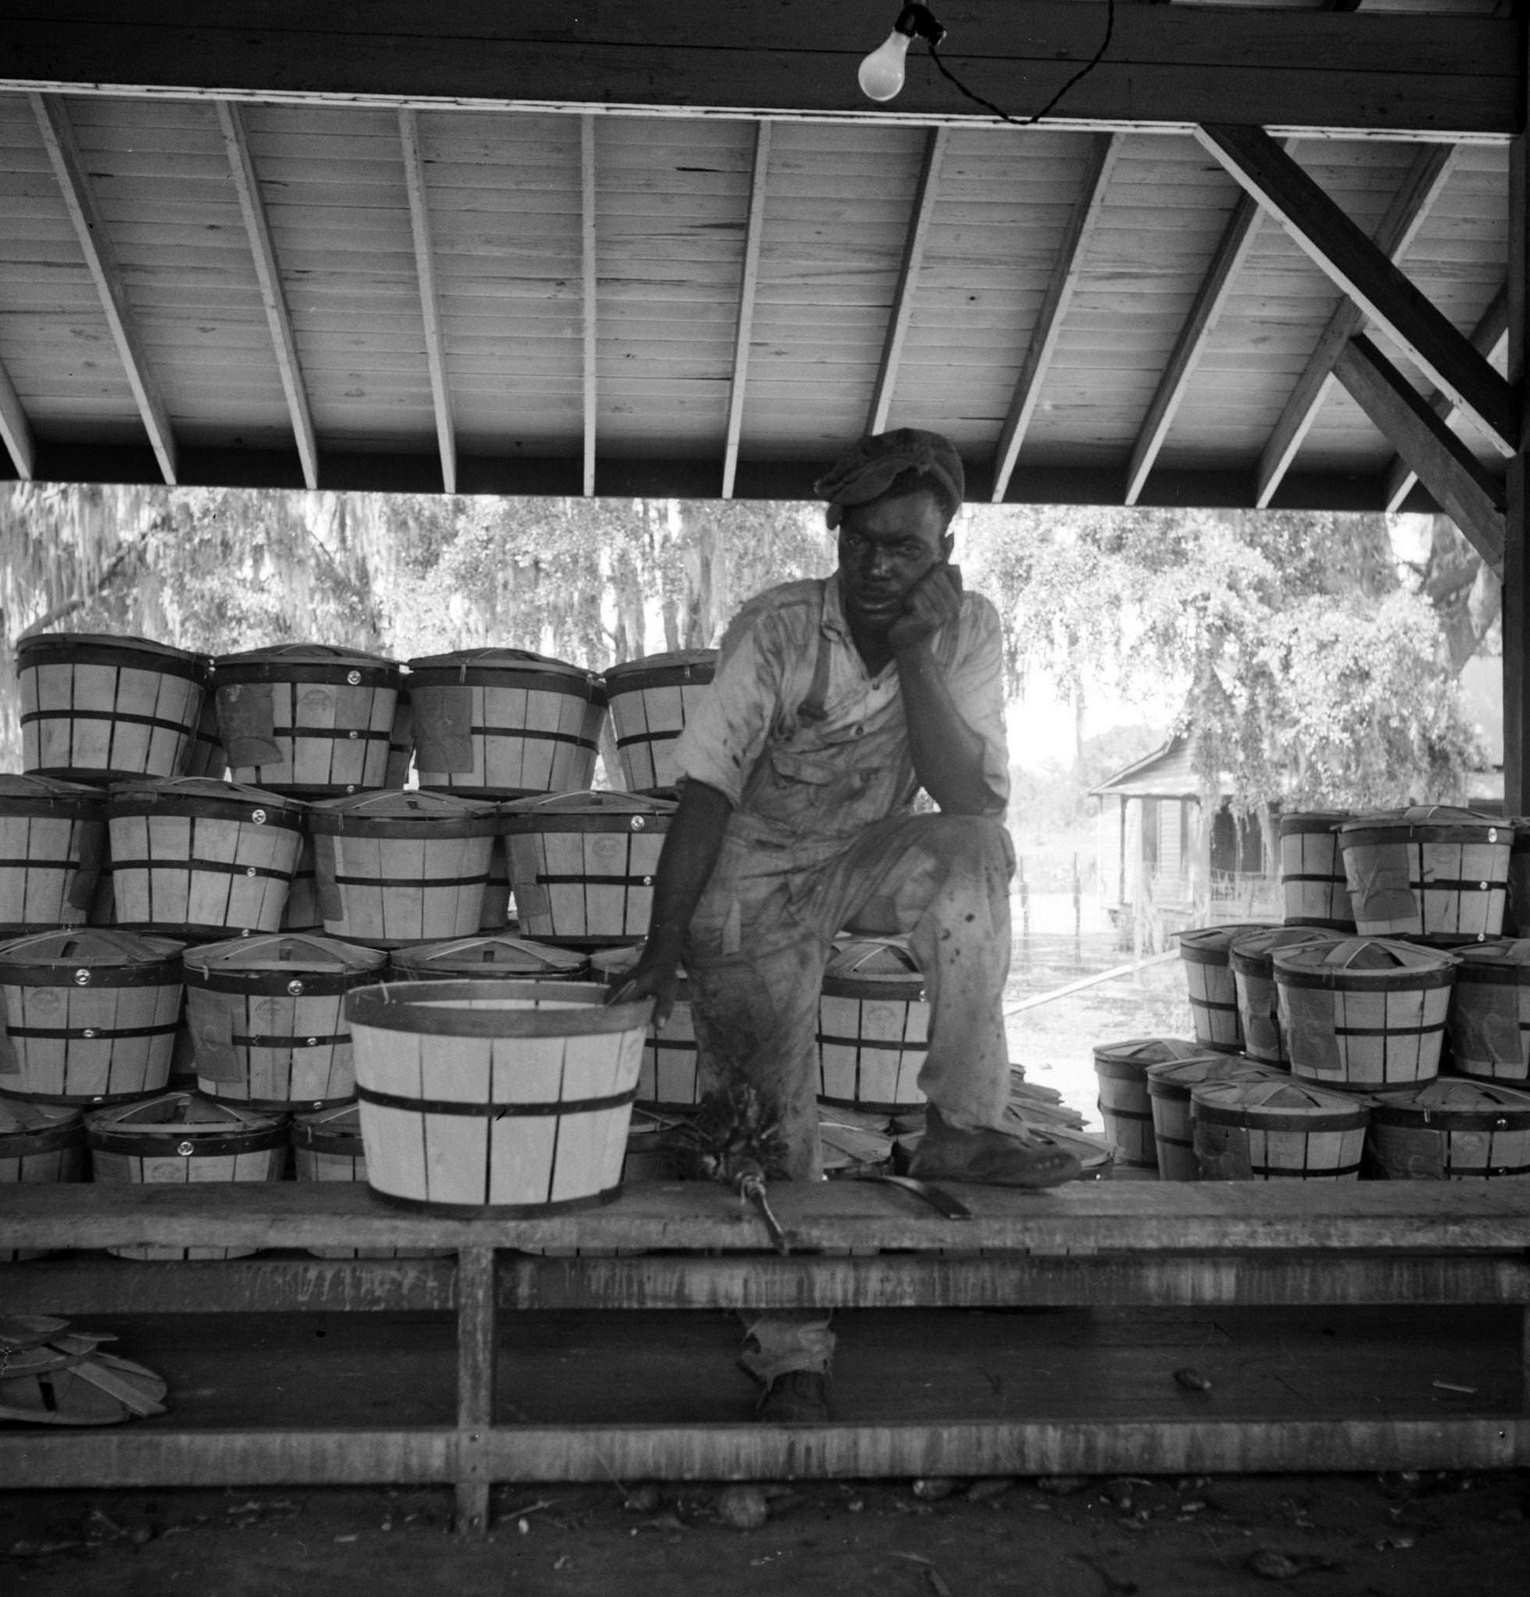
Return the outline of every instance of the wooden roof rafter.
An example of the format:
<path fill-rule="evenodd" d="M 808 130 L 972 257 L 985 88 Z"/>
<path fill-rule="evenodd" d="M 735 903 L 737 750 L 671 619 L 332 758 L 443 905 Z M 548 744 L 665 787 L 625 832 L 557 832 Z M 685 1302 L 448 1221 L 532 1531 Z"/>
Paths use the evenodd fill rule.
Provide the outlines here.
<path fill-rule="evenodd" d="M 31 426 L 22 402 L 4 365 L 0 362 L 0 438 L 10 456 L 18 478 L 24 481 L 33 479 L 35 470 L 36 448 Z"/>
<path fill-rule="evenodd" d="M 1352 299 L 1345 299 L 1334 311 L 1276 423 L 1261 458 L 1255 491 L 1255 505 L 1267 509 L 1309 430 L 1328 391 L 1335 365 L 1351 340 L 1365 325 L 1365 312 Z M 1372 237 L 1373 246 L 1395 265 L 1406 254 L 1457 159 L 1454 148 L 1437 144 L 1420 150 Z"/>
<path fill-rule="evenodd" d="M 1111 133 L 1090 135 L 1090 147 L 1084 174 L 1031 336 L 995 451 L 991 495 L 992 503 L 1003 502 L 1061 334 L 1062 325 L 1079 280 L 1082 261 L 1102 206 L 1104 194 L 1119 155 L 1120 139 Z"/>
<path fill-rule="evenodd" d="M 756 124 L 745 235 L 738 296 L 738 305 L 725 440 L 721 495 L 725 500 L 733 497 L 743 425 L 743 412 L 748 376 L 764 226 L 771 139 L 771 122 L 764 118 Z"/>
<path fill-rule="evenodd" d="M 1491 360 L 1500 356 L 1507 342 L 1509 317 L 1509 293 L 1506 283 L 1498 291 L 1472 330 L 1470 337 L 1473 347 Z M 1418 479 L 1417 474 L 1400 455 L 1387 470 L 1383 498 L 1384 509 L 1389 512 L 1399 511 Z M 1437 390 L 1428 399 L 1431 410 L 1443 420 L 1448 420 L 1458 408 L 1448 396 Z"/>
<path fill-rule="evenodd" d="M 174 486 L 178 480 L 176 443 L 167 413 L 150 368 L 123 283 L 121 269 L 106 226 L 94 196 L 68 113 L 61 100 L 33 93 L 28 98 L 71 223 L 99 299 L 144 428 L 165 483 Z"/>
<path fill-rule="evenodd" d="M 905 339 L 913 310 L 913 303 L 939 186 L 941 165 L 949 139 L 949 130 L 938 126 L 927 132 L 891 313 L 865 429 L 868 434 L 880 433 L 887 427 Z"/>
<path fill-rule="evenodd" d="M 312 491 L 319 485 L 317 445 L 290 315 L 241 107 L 229 101 L 217 102 L 217 116 L 249 244 L 305 486 Z"/>
<path fill-rule="evenodd" d="M 598 398 L 598 279 L 596 118 L 585 114 L 580 120 L 581 280 L 582 336 L 582 392 L 583 436 L 582 493 L 586 498 L 596 494 Z"/>
<path fill-rule="evenodd" d="M 435 270 L 435 258 L 417 113 L 405 107 L 397 113 L 427 360 L 429 370 L 444 494 L 452 495 L 457 492 L 457 451 Z"/>
<path fill-rule="evenodd" d="M 1199 128 L 1197 136 L 1233 177 L 1279 220 L 1296 243 L 1481 429 L 1486 440 L 1505 458 L 1515 453 L 1519 407 L 1511 387 L 1304 170 L 1265 133 L 1255 128 L 1224 125 Z"/>

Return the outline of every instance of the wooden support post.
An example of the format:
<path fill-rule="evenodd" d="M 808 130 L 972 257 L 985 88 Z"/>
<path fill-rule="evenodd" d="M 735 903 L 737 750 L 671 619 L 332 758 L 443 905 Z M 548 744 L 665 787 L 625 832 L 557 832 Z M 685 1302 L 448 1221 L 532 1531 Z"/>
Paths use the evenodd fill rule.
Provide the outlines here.
<path fill-rule="evenodd" d="M 458 1377 L 456 1507 L 455 1528 L 460 1535 L 481 1536 L 488 1530 L 491 1481 L 489 1473 L 488 1446 L 495 1413 L 497 1338 L 494 1247 L 472 1245 L 458 1249 L 456 1291 Z"/>
<path fill-rule="evenodd" d="M 1519 402 L 1517 450 L 1508 463 L 1501 621 L 1503 643 L 1504 775 L 1505 815 L 1530 815 L 1530 763 L 1527 759 L 1530 731 L 1530 654 L 1526 633 L 1530 625 L 1530 582 L 1527 522 L 1530 518 L 1527 448 L 1524 389 L 1530 362 L 1527 358 L 1530 251 L 1530 151 L 1523 131 L 1511 142 L 1509 163 L 1508 330 L 1506 374 Z M 1520 49 L 1521 68 L 1528 71 L 1523 40 Z"/>

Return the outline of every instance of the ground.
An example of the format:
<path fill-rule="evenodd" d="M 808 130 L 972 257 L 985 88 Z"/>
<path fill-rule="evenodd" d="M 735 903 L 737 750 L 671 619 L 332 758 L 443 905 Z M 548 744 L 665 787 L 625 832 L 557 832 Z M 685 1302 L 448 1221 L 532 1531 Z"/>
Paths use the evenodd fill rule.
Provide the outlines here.
<path fill-rule="evenodd" d="M 1304 1597 L 1520 1597 L 1530 1550 L 1530 1475 L 1496 1474 L 811 1483 L 734 1491 L 733 1506 L 769 1515 L 756 1529 L 728 1526 L 722 1487 L 612 1485 L 500 1489 L 491 1534 L 473 1543 L 448 1531 L 449 1494 L 435 1490 L 308 1490 L 26 1493 L 0 1494 L 0 1588 L 27 1597 L 158 1597 L 179 1591 L 212 1597 L 318 1592 L 393 1597 L 448 1591 L 602 1597 L 614 1591 L 681 1597 L 788 1593 L 801 1597 L 1225 1597 L 1283 1587 Z"/>

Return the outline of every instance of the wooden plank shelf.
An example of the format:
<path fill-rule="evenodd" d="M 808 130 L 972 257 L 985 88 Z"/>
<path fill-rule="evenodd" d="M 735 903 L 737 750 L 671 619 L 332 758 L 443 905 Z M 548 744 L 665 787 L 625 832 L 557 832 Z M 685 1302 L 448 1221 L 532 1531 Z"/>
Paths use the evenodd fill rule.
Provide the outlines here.
<path fill-rule="evenodd" d="M 66 1250 L 71 1256 L 0 1267 L 0 1300 L 11 1313 L 276 1316 L 363 1311 L 452 1317 L 457 1421 L 392 1428 L 281 1423 L 195 1424 L 195 1410 L 110 1431 L 0 1433 L 0 1474 L 41 1486 L 437 1482 L 455 1485 L 460 1529 L 482 1531 L 493 1482 L 622 1478 L 715 1479 L 1129 1472 L 1518 1467 L 1530 1462 L 1530 1419 L 1523 1381 L 1530 1288 L 1530 1212 L 1520 1183 L 1080 1183 L 1040 1194 L 964 1186 L 971 1220 L 947 1221 L 906 1192 L 865 1182 L 780 1187 L 773 1203 L 794 1241 L 790 1256 L 774 1255 L 756 1218 L 719 1187 L 675 1184 L 633 1185 L 606 1208 L 534 1219 L 458 1218 L 387 1206 L 362 1186 L 280 1184 L 191 1188 L 69 1186 L 0 1188 L 0 1246 Z M 501 1423 L 496 1386 L 512 1315 L 537 1312 L 720 1310 L 813 1305 L 870 1310 L 1074 1308 L 1095 1314 L 1219 1309 L 1236 1318 L 1254 1305 L 1333 1305 L 1340 1316 L 1395 1305 L 1448 1315 L 1469 1304 L 1520 1327 L 1521 1345 L 1495 1354 L 1502 1369 L 1465 1408 L 1428 1411 L 1345 1391 L 1342 1372 L 1299 1412 L 1272 1388 L 1263 1410 L 1228 1414 L 1170 1400 L 1144 1418 L 1140 1406 L 1064 1419 L 1046 1405 L 997 1418 L 908 1418 L 787 1428 L 712 1422 L 675 1424 Z M 100 1256 L 100 1249 L 141 1243 L 258 1248 L 258 1256 L 221 1262 L 149 1264 Z M 320 1259 L 299 1251 L 312 1247 L 446 1249 L 451 1257 Z M 1077 1336 L 1077 1315 L 1026 1325 L 1028 1338 Z M 1344 1348 L 1312 1333 L 1310 1358 L 1342 1360 Z"/>

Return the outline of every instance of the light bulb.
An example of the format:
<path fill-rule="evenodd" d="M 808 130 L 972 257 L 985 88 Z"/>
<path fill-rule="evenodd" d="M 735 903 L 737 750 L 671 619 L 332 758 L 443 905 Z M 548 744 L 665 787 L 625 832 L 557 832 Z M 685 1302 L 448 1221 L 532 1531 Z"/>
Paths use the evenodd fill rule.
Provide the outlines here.
<path fill-rule="evenodd" d="M 862 60 L 858 69 L 858 79 L 861 90 L 871 101 L 884 102 L 895 97 L 903 89 L 905 78 L 905 59 L 912 36 L 895 28 L 881 45 Z"/>

